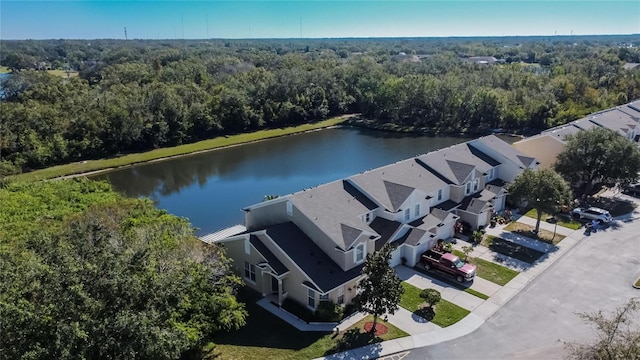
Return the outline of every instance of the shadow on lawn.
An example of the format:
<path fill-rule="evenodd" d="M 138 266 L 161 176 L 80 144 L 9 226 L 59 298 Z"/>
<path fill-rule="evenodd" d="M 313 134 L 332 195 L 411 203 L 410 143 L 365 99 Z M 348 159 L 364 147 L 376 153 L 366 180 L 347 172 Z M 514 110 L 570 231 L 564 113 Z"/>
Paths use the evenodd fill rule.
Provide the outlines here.
<path fill-rule="evenodd" d="M 413 315 L 418 317 L 424 320 L 425 321 L 418 321 L 421 322 L 428 322 L 432 321 L 435 316 L 435 314 L 434 309 L 428 306 L 425 306 L 413 312 Z"/>
<path fill-rule="evenodd" d="M 367 348 L 367 358 L 375 358 L 382 348 L 379 343 L 383 340 L 369 332 L 365 332 L 357 328 L 353 328 L 342 334 L 340 339 L 338 339 L 334 347 L 327 350 L 324 355 L 330 355 L 335 353 L 344 351 L 369 345 L 373 345 Z"/>
<path fill-rule="evenodd" d="M 222 344 L 253 347 L 264 347 L 286 349 L 299 350 L 307 347 L 316 342 L 329 333 L 325 332 L 307 332 L 299 331 L 287 323 L 275 316 L 256 304 L 256 301 L 261 298 L 260 295 L 247 288 L 241 288 L 237 296 L 238 300 L 246 304 L 246 308 L 249 314 L 246 325 L 235 331 L 224 332 L 222 331 L 216 334 L 215 339 L 215 343 Z M 283 334 L 289 334 L 284 337 Z"/>

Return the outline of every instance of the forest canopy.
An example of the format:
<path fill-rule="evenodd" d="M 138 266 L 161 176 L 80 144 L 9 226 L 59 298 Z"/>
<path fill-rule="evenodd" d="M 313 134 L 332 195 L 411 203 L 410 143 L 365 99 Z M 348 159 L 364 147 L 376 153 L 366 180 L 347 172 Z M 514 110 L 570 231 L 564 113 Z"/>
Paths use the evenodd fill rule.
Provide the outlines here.
<path fill-rule="evenodd" d="M 27 184 L 17 183 L 6 184 L 0 190 L 0 256 L 2 260 L 0 290 L 0 352 L 3 358 L 20 359 L 75 359 L 98 358 L 125 359 L 175 359 L 196 353 L 211 340 L 216 331 L 234 329 L 244 324 L 247 315 L 243 305 L 235 300 L 235 289 L 242 282 L 229 271 L 229 262 L 217 247 L 203 243 L 193 236 L 193 229 L 186 220 L 156 209 L 150 200 L 126 199 L 111 190 L 107 183 L 84 180 L 62 180 Z"/>
<path fill-rule="evenodd" d="M 344 113 L 359 113 L 376 124 L 387 124 L 439 133 L 482 132 L 497 128 L 534 132 L 571 121 L 590 113 L 640 98 L 640 71 L 624 69 L 624 62 L 640 62 L 639 40 L 631 36 L 560 37 L 543 37 L 404 39 L 163 40 L 151 41 L 86 40 L 2 41 L 0 64 L 14 71 L 2 81 L 3 92 L 0 110 L 0 175 L 18 172 L 86 159 L 100 158 L 193 142 L 222 135 L 313 122 Z M 44 69 L 78 70 L 79 76 L 73 77 L 52 75 Z M 487 57 L 490 61 L 475 61 L 473 57 Z"/>

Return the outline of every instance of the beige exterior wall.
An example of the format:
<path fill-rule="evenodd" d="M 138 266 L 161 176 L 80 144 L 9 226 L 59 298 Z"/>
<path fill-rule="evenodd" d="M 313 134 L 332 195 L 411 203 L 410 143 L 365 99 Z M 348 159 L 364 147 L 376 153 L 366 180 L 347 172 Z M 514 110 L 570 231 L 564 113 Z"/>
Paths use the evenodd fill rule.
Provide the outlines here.
<path fill-rule="evenodd" d="M 464 184 L 463 186 L 450 185 L 450 197 L 449 199 L 457 203 L 461 202 L 463 200 L 466 195 L 465 194 L 465 188 Z"/>
<path fill-rule="evenodd" d="M 235 273 L 242 278 L 247 286 L 263 294 L 269 293 L 270 287 L 270 280 L 265 284 L 265 278 L 261 274 L 261 270 L 256 265 L 256 281 L 254 282 L 247 280 L 244 273 L 244 261 L 247 261 L 254 265 L 266 261 L 254 248 L 249 245 L 250 254 L 246 254 L 245 247 L 245 241 L 248 242 L 248 237 L 247 240 L 242 239 L 226 242 L 223 244 L 228 257 L 232 259 L 231 267 L 234 273 Z"/>
<path fill-rule="evenodd" d="M 538 168 L 547 169 L 552 167 L 556 160 L 558 155 L 564 150 L 565 144 L 550 135 L 543 135 L 541 136 L 522 140 L 513 144 L 514 147 L 528 156 L 536 158 L 541 163 Z"/>

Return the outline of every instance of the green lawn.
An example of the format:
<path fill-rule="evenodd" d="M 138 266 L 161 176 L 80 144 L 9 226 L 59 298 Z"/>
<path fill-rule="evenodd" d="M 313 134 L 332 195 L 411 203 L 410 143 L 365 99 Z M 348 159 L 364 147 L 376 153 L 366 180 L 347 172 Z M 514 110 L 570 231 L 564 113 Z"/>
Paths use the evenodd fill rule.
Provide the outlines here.
<path fill-rule="evenodd" d="M 333 333 L 315 332 L 303 332 L 299 331 L 255 304 L 259 296 L 245 289 L 238 297 L 246 303 L 249 314 L 246 325 L 237 331 L 220 333 L 211 340 L 216 345 L 211 354 L 222 360 L 231 359 L 261 360 L 270 359 L 310 359 L 349 349 L 396 338 L 408 336 L 408 334 L 380 319 L 380 323 L 388 327 L 389 332 L 379 337 L 374 337 L 364 332 L 363 326 L 366 321 L 372 321 L 372 316 L 367 317 L 346 331 L 337 336 Z"/>
<path fill-rule="evenodd" d="M 489 296 L 477 291 L 470 288 L 466 288 L 465 291 L 466 292 L 482 299 L 485 300 L 489 298 Z"/>
<path fill-rule="evenodd" d="M 53 69 L 55 70 L 47 70 L 47 74 L 48 73 L 52 75 L 64 78 L 78 77 L 79 73 L 78 71 L 69 71 L 57 69 Z"/>
<path fill-rule="evenodd" d="M 577 221 L 571 219 L 563 215 L 555 216 L 558 225 L 567 228 L 575 230 L 579 229 L 583 224 Z M 546 221 L 552 223 L 554 216 L 543 211 L 541 221 Z M 526 216 L 537 220 L 537 209 L 532 209 L 523 214 Z M 552 221 L 548 221 L 551 219 Z"/>
<path fill-rule="evenodd" d="M 476 265 L 476 275 L 484 279 L 502 286 L 509 282 L 512 279 L 519 274 L 519 272 L 505 267 L 495 263 L 478 258 L 470 257 L 470 263 Z M 452 251 L 456 256 L 463 257 L 463 253 L 457 250 Z"/>
<path fill-rule="evenodd" d="M 327 127 L 339 124 L 349 117 L 349 115 L 345 115 L 320 122 L 279 129 L 270 129 L 249 133 L 219 137 L 190 144 L 182 145 L 174 147 L 157 149 L 142 153 L 130 154 L 118 157 L 86 161 L 63 165 L 55 166 L 14 176 L 14 178 L 21 180 L 33 180 L 48 179 L 63 176 L 107 169 L 181 155 L 223 147 L 241 144 L 259 140 L 283 136 Z"/>
<path fill-rule="evenodd" d="M 443 299 L 435 306 L 433 311 L 423 308 L 424 300 L 418 296 L 422 290 L 403 281 L 402 285 L 405 291 L 400 302 L 400 306 L 425 318 L 433 323 L 442 327 L 447 327 L 461 320 L 471 312 Z"/>
<path fill-rule="evenodd" d="M 503 286 L 519 274 L 519 272 L 505 267 L 495 263 L 478 258 L 472 258 L 471 263 L 477 266 L 476 275 L 486 280 L 490 281 L 499 285 Z"/>

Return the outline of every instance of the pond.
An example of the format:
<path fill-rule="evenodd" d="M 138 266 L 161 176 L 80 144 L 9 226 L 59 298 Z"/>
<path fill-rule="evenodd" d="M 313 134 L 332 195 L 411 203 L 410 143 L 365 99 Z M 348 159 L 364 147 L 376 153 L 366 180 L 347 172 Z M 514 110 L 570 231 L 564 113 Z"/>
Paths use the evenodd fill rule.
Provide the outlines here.
<path fill-rule="evenodd" d="M 173 214 L 188 218 L 201 235 L 244 222 L 242 208 L 264 200 L 266 195 L 284 195 L 350 176 L 354 174 L 434 150 L 453 145 L 468 140 L 460 137 L 446 137 L 412 136 L 346 127 L 340 127 L 266 140 L 192 155 L 130 167 L 96 175 L 91 178 L 109 180 L 116 190 L 133 197 L 147 197 L 153 199 L 159 208 L 165 209 Z"/>

